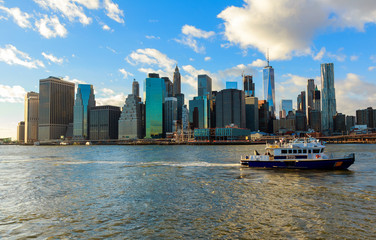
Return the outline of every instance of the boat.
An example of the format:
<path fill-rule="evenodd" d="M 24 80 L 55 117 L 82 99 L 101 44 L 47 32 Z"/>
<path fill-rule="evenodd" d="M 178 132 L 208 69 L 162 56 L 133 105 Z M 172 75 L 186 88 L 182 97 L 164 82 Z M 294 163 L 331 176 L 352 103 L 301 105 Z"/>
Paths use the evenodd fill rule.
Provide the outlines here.
<path fill-rule="evenodd" d="M 260 155 L 255 149 L 254 154 L 250 155 L 241 156 L 241 165 L 253 168 L 268 168 L 275 169 L 273 168 L 292 169 L 322 169 L 341 170 L 349 168 L 355 161 L 355 154 L 353 153 L 339 158 L 333 157 L 333 154 L 328 155 L 324 153 L 325 148 L 325 144 L 314 138 L 310 137 L 306 138 L 295 139 L 287 143 L 283 138 L 278 143 L 277 141 L 272 144 L 266 144 L 266 151 L 264 155 Z"/>

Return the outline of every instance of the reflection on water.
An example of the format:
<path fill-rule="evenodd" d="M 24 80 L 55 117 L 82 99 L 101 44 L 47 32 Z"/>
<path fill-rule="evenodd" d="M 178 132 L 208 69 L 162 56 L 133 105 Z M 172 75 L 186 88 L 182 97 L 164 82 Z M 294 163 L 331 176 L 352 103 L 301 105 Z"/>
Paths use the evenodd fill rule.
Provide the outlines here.
<path fill-rule="evenodd" d="M 92 146 L 38 147 L 0 146 L 0 238 L 25 238 L 29 237 L 48 238 L 149 238 L 154 239 L 199 238 L 212 239 L 247 238 L 292 238 L 297 239 L 314 238 L 327 239 L 332 238 L 369 239 L 376 238 L 376 192 L 374 188 L 376 181 L 376 149 L 374 145 L 329 145 L 328 150 L 338 154 L 356 153 L 356 162 L 346 171 L 257 170 L 240 167 L 239 160 L 241 155 L 256 149 L 262 151 L 263 146 Z"/>

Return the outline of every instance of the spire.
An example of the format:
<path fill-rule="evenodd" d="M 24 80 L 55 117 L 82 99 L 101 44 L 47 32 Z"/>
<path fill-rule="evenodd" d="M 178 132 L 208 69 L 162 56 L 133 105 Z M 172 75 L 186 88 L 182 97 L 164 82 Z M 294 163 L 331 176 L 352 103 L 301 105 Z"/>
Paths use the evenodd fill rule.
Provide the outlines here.
<path fill-rule="evenodd" d="M 177 63 L 176 65 L 175 72 L 179 72 L 179 69 Z"/>
<path fill-rule="evenodd" d="M 269 59 L 270 61 L 269 56 L 269 48 L 267 48 L 266 56 L 267 62 L 267 67 L 269 67 Z"/>

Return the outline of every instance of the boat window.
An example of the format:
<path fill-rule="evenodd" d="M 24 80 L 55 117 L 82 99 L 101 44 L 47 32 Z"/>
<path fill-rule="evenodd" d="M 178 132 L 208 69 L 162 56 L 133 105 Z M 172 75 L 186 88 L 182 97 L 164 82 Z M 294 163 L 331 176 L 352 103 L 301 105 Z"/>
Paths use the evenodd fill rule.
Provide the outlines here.
<path fill-rule="evenodd" d="M 296 154 L 297 152 L 297 150 L 293 150 L 293 153 Z"/>
<path fill-rule="evenodd" d="M 291 154 L 292 152 L 292 150 L 288 150 L 288 153 Z"/>
<path fill-rule="evenodd" d="M 320 149 L 313 149 L 313 153 L 320 153 Z"/>
<path fill-rule="evenodd" d="M 321 152 L 322 154 L 324 150 L 324 149 L 322 147 Z"/>
<path fill-rule="evenodd" d="M 282 155 L 283 154 L 287 154 L 287 150 L 281 150 Z"/>
<path fill-rule="evenodd" d="M 303 149 L 303 154 L 306 154 L 307 153 L 307 149 Z"/>
<path fill-rule="evenodd" d="M 299 148 L 298 153 L 301 154 L 302 152 L 301 148 L 300 150 Z"/>
<path fill-rule="evenodd" d="M 311 155 L 312 153 L 312 149 L 310 149 L 308 150 Z"/>

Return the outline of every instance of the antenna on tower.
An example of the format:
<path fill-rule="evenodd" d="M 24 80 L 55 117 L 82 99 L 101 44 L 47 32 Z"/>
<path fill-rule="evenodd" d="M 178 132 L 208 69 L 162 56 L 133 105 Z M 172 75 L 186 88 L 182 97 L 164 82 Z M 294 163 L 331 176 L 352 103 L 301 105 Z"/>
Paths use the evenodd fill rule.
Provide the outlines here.
<path fill-rule="evenodd" d="M 267 48 L 266 56 L 267 62 L 267 66 L 269 66 L 269 59 L 270 61 L 269 56 L 269 48 Z"/>

